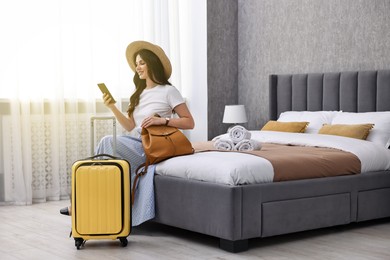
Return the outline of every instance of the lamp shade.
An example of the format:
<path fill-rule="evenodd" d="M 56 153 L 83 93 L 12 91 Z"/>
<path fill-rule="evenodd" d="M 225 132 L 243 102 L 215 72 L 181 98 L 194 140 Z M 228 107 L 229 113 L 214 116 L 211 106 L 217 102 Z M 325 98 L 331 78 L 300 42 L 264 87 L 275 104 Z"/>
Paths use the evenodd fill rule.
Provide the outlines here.
<path fill-rule="evenodd" d="M 244 105 L 226 105 L 225 107 L 223 119 L 223 123 L 230 123 L 234 124 L 241 123 L 245 123 L 247 122 L 247 118 Z"/>

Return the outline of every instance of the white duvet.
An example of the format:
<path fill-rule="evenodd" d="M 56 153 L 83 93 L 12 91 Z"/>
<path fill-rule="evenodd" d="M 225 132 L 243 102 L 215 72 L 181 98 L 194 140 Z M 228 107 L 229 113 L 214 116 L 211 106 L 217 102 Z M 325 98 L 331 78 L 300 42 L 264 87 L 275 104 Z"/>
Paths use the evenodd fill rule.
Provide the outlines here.
<path fill-rule="evenodd" d="M 235 152 L 203 152 L 185 156 L 181 156 L 169 159 L 156 165 L 156 174 L 204 181 L 231 185 L 235 185 L 261 183 L 272 182 L 274 176 L 272 164 L 268 160 L 253 155 Z M 390 150 L 371 142 L 367 141 L 344 137 L 329 135 L 277 132 L 271 131 L 250 131 L 252 135 L 251 139 L 264 143 L 270 143 L 334 148 L 355 154 L 361 161 L 361 173 L 390 169 Z M 226 137 L 226 134 L 219 137 Z"/>

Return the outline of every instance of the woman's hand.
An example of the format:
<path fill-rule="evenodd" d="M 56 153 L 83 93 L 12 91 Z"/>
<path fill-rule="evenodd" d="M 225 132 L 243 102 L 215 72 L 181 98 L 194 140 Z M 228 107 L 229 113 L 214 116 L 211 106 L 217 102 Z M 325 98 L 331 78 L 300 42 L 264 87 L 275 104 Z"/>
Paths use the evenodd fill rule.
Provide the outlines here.
<path fill-rule="evenodd" d="M 110 96 L 111 95 L 109 95 L 106 93 L 104 93 L 103 96 L 104 105 L 108 107 L 109 108 L 113 108 L 111 107 L 115 106 L 115 103 Z"/>
<path fill-rule="evenodd" d="M 165 118 L 162 118 L 153 116 L 149 116 L 144 119 L 141 124 L 141 127 L 144 128 L 148 127 L 152 125 L 165 125 Z"/>

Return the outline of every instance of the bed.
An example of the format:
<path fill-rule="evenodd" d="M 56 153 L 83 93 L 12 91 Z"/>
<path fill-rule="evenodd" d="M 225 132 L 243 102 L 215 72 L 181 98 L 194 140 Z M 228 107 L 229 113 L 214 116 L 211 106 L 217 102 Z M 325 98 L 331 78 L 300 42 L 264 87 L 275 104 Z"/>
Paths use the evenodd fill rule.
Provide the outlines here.
<path fill-rule="evenodd" d="M 390 170 L 376 170 L 358 174 L 265 183 L 258 183 L 242 185 L 231 185 L 156 174 L 155 178 L 156 218 L 152 221 L 216 237 L 220 240 L 219 247 L 232 253 L 248 250 L 248 240 L 252 238 L 261 238 L 296 232 L 376 219 L 390 217 Z M 351 72 L 280 75 L 270 75 L 269 85 L 270 119 L 277 120 L 282 113 L 289 111 L 324 111 L 363 112 L 390 111 L 390 70 L 358 71 Z"/>

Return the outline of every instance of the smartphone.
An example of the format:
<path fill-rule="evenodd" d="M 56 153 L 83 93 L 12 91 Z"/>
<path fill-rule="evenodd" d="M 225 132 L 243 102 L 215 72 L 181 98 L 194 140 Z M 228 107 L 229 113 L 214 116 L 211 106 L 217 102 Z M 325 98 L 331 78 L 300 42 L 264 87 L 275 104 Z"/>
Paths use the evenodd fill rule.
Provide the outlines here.
<path fill-rule="evenodd" d="M 112 101 L 109 103 L 116 103 L 115 99 L 113 97 L 108 89 L 104 83 L 99 83 L 97 84 L 103 94 L 105 93 L 109 95 Z"/>

